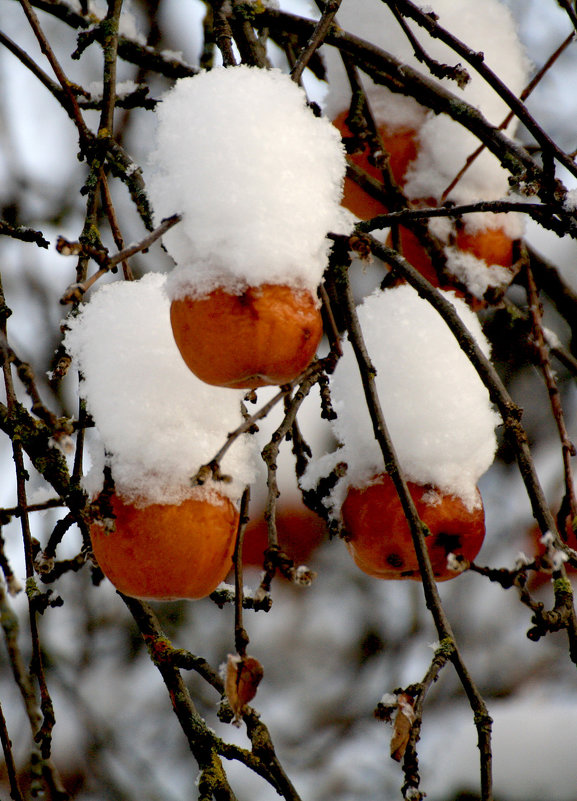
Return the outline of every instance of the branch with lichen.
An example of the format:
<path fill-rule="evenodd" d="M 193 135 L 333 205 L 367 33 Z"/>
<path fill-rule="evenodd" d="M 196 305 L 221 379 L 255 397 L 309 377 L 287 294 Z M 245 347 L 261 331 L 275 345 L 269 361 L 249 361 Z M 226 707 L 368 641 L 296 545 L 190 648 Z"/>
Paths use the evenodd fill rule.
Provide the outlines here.
<path fill-rule="evenodd" d="M 349 339 L 358 364 L 367 406 L 373 426 L 374 435 L 382 454 L 386 472 L 390 475 L 398 495 L 401 506 L 408 524 L 419 568 L 426 604 L 431 613 L 440 641 L 452 644 L 451 661 L 462 685 L 474 715 L 474 720 L 477 731 L 480 757 L 481 801 L 490 801 L 492 794 L 491 720 L 486 705 L 463 660 L 450 624 L 442 605 L 425 541 L 426 529 L 419 517 L 389 434 L 374 381 L 375 370 L 366 347 L 356 311 L 354 298 L 348 279 L 348 270 L 342 267 L 343 274 L 341 281 L 344 285 L 343 301 Z"/>
<path fill-rule="evenodd" d="M 269 731 L 256 712 L 247 707 L 243 715 L 252 747 L 251 751 L 224 742 L 214 734 L 197 711 L 193 700 L 180 674 L 180 669 L 192 669 L 199 673 L 222 696 L 224 692 L 224 683 L 218 672 L 214 671 L 204 659 L 195 656 L 184 650 L 174 648 L 162 630 L 154 612 L 149 605 L 136 599 L 121 595 L 136 623 L 145 642 L 152 660 L 160 673 L 169 693 L 173 709 L 186 736 L 191 751 L 198 763 L 201 772 L 198 784 L 201 798 L 232 801 L 236 798 L 230 786 L 223 767 L 221 757 L 239 761 L 268 781 L 286 801 L 300 801 L 300 798 L 278 760 Z M 221 719 L 230 721 L 233 717 L 223 710 L 220 715 Z"/>

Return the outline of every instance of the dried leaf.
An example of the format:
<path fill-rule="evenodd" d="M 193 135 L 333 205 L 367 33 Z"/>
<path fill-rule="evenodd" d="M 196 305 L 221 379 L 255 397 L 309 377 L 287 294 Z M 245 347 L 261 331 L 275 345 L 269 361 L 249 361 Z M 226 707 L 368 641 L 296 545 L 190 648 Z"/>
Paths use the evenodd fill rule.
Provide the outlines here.
<path fill-rule="evenodd" d="M 225 683 L 225 692 L 234 714 L 234 722 L 239 723 L 245 705 L 253 699 L 256 693 L 258 685 L 263 677 L 263 667 L 256 658 L 249 656 L 241 657 L 237 655 L 228 654 Z"/>
<path fill-rule="evenodd" d="M 414 699 L 406 693 L 401 693 L 398 697 L 398 702 L 390 748 L 391 756 L 394 760 L 400 762 L 403 757 L 409 741 L 412 726 L 415 720 L 414 703 Z"/>

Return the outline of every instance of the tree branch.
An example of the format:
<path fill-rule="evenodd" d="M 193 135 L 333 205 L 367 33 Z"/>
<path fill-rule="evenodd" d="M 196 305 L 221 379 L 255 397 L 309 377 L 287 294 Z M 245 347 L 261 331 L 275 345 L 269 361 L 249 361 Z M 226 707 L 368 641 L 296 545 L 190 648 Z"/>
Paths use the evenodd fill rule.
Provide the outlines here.
<path fill-rule="evenodd" d="M 432 615 L 440 641 L 452 643 L 451 659 L 473 711 L 478 735 L 478 745 L 481 756 L 480 766 L 481 780 L 481 801 L 492 801 L 492 789 L 491 719 L 482 696 L 473 681 L 459 651 L 452 628 L 442 606 L 425 541 L 425 529 L 419 517 L 413 500 L 410 494 L 385 422 L 374 380 L 375 371 L 366 348 L 356 312 L 354 298 L 346 273 L 342 277 L 346 307 L 347 327 L 351 344 L 357 360 L 367 404 L 373 425 L 374 434 L 382 453 L 386 472 L 390 475 L 398 494 L 402 508 L 408 523 L 419 567 L 426 604 Z"/>

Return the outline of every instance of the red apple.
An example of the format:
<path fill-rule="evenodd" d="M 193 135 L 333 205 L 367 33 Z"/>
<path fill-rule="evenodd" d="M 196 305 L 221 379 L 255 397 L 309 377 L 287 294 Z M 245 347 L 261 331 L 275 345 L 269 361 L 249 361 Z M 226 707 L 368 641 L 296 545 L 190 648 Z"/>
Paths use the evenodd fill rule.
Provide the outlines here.
<path fill-rule="evenodd" d="M 374 477 L 367 487 L 350 487 L 341 511 L 347 538 L 346 544 L 358 567 L 369 575 L 384 579 L 421 579 L 420 573 L 409 527 L 393 482 L 388 473 Z M 485 534 L 484 513 L 480 495 L 476 506 L 471 510 L 457 497 L 441 493 L 436 489 L 409 482 L 408 487 L 420 518 L 430 530 L 426 543 L 436 581 L 445 581 L 459 574 L 447 567 L 448 554 L 462 555 L 468 560 L 474 559 L 481 548 Z"/>

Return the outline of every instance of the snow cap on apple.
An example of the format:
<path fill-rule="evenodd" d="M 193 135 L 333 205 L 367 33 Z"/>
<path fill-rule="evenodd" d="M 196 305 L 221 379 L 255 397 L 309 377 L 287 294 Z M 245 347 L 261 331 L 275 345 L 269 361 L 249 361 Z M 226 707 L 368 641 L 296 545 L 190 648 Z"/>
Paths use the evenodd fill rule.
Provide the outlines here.
<path fill-rule="evenodd" d="M 408 284 L 384 291 L 377 291 L 367 297 L 357 310 L 369 356 L 376 369 L 376 385 L 385 420 L 402 469 L 407 479 L 422 485 L 431 485 L 443 493 L 456 496 L 470 509 L 479 504 L 477 481 L 492 463 L 496 447 L 495 428 L 501 420 L 492 407 L 487 390 L 442 317 Z M 382 453 L 375 438 L 354 353 L 349 342 L 345 340 L 342 356 L 330 381 L 333 404 L 338 417 L 334 422 L 334 434 L 343 446 L 312 464 L 302 482 L 304 489 L 311 489 L 341 461 L 348 465 L 347 473 L 337 484 L 327 502 L 333 515 L 337 518 L 349 486 L 363 487 L 385 469 Z M 450 292 L 443 292 L 487 357 L 489 346 L 476 316 L 463 301 Z"/>
<path fill-rule="evenodd" d="M 241 406 L 243 392 L 212 387 L 198 380 L 185 365 L 174 342 L 169 321 L 169 302 L 165 292 L 165 276 L 152 273 L 135 282 L 115 282 L 98 289 L 77 317 L 68 318 L 65 345 L 81 375 L 80 394 L 84 397 L 100 438 L 91 454 L 93 465 L 85 479 L 87 491 L 94 496 L 102 489 L 103 467 L 108 464 L 118 492 L 124 500 L 139 505 L 156 503 L 177 504 L 199 492 L 190 482 L 201 466 L 209 462 L 226 440 L 227 435 L 242 423 Z M 231 483 L 219 482 L 213 486 L 222 495 L 238 500 L 246 484 L 255 478 L 257 453 L 252 438 L 245 435 L 235 441 L 222 460 L 222 472 L 233 477 Z"/>
<path fill-rule="evenodd" d="M 158 219 L 178 211 L 184 219 L 166 234 L 163 241 L 178 266 L 171 274 L 167 287 L 170 298 L 205 295 L 219 287 L 238 294 L 248 286 L 283 284 L 315 293 L 326 266 L 329 247 L 328 232 L 349 233 L 352 218 L 340 205 L 346 164 L 341 138 L 326 118 L 317 118 L 307 103 L 303 90 L 281 71 L 240 66 L 215 69 L 177 81 L 158 106 L 156 144 L 151 159 L 154 170 L 148 188 Z"/>
<path fill-rule="evenodd" d="M 377 123 L 387 123 L 391 128 L 408 127 L 418 131 L 419 154 L 410 171 L 405 188 L 407 196 L 414 199 L 439 198 L 480 142 L 467 130 L 444 114 L 435 115 L 429 112 L 412 98 L 397 94 L 363 76 L 363 84 Z M 463 86 L 448 78 L 434 78 L 415 56 L 411 43 L 386 5 L 377 0 L 351 0 L 343 3 L 338 13 L 339 24 L 346 30 L 374 44 L 423 74 L 428 81 L 433 81 L 480 110 L 490 123 L 498 126 L 510 110 L 491 86 L 468 64 L 438 38 L 434 38 L 410 19 L 405 20 L 428 55 L 443 64 L 465 67 L 471 79 Z M 436 15 L 441 26 L 470 48 L 483 53 L 485 63 L 518 96 L 527 82 L 529 63 L 519 39 L 511 11 L 499 0 L 485 0 L 481 14 L 476 0 L 431 0 L 426 9 Z M 485 150 L 448 196 L 457 203 L 500 197 L 508 192 L 507 173 L 491 153 Z M 324 110 L 332 119 L 350 105 L 351 91 L 337 52 L 325 48 L 329 75 L 329 90 Z M 514 122 L 506 129 L 510 135 L 514 134 Z"/>

